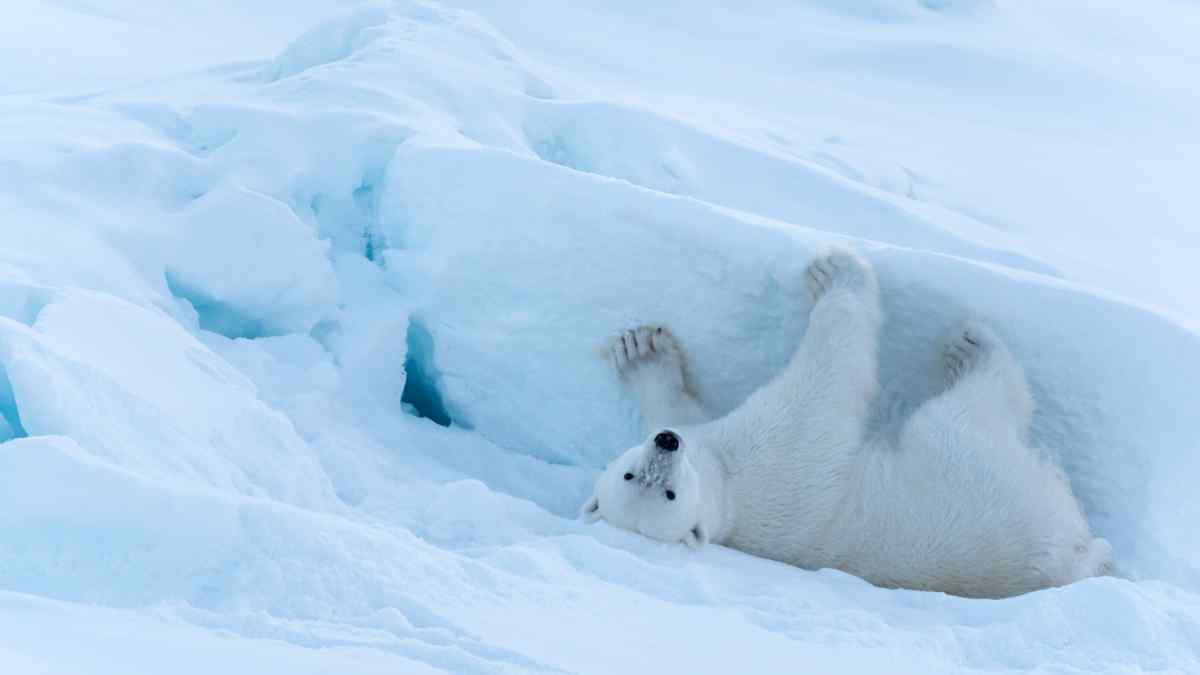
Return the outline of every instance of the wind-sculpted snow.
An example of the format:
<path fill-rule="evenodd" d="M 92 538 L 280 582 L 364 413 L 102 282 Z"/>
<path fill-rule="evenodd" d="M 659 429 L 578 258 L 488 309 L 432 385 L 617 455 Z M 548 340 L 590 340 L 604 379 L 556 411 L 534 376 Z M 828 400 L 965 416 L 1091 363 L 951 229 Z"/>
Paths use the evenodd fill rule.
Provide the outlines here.
<path fill-rule="evenodd" d="M 1195 324 L 1119 294 L 1165 286 L 1152 259 L 1128 251 L 1110 285 L 1064 264 L 1060 243 L 1079 223 L 1042 229 L 971 195 L 1019 190 L 996 175 L 937 174 L 956 139 L 998 149 L 1013 137 L 982 122 L 938 147 L 879 140 L 861 120 L 885 104 L 857 94 L 822 95 L 813 82 L 813 111 L 758 108 L 745 93 L 776 76 L 753 71 L 768 47 L 744 40 L 746 82 L 694 74 L 714 90 L 663 92 L 650 69 L 674 72 L 669 40 L 691 44 L 650 8 L 501 7 L 479 0 L 471 12 L 425 1 L 296 7 L 319 22 L 266 60 L 235 63 L 168 79 L 0 96 L 0 662 L 6 672 L 735 672 L 1189 672 L 1200 668 L 1200 505 L 1193 486 L 1200 477 L 1200 337 Z M 994 325 L 1026 369 L 1037 401 L 1033 440 L 1064 468 L 1097 534 L 1113 542 L 1118 575 L 996 602 L 876 588 L 839 572 L 800 570 L 716 547 L 693 552 L 573 518 L 601 467 L 638 439 L 636 411 L 596 348 L 623 326 L 665 323 L 686 347 L 702 400 L 726 412 L 780 370 L 807 327 L 803 271 L 815 252 L 835 240 L 853 245 L 876 265 L 884 292 L 882 434 L 934 392 L 938 336 L 969 315 Z M 842 73 L 872 48 L 913 57 L 880 65 L 874 84 L 896 97 L 922 67 L 942 83 L 1012 56 L 988 37 L 965 62 L 922 63 L 907 48 L 933 34 L 956 54 L 958 35 L 1022 18 L 995 2 L 869 2 L 854 7 L 814 0 L 784 13 L 807 21 L 761 33 L 776 42 L 806 29 L 824 59 L 831 35 L 861 35 L 840 61 L 813 58 L 811 69 Z M 658 26 L 664 42 L 639 51 L 617 30 L 610 44 L 558 42 L 573 27 Z M 977 110 L 969 91 L 959 100 L 895 99 L 896 127 L 935 134 L 908 116 Z M 137 15 L 141 6 L 117 1 L 47 8 L 93 27 Z M 1070 60 L 1047 52 L 1042 65 L 1074 92 L 1107 92 Z M 771 23 L 759 7 L 713 35 L 718 44 Z M 540 32 L 510 22 L 539 8 Z M 1129 208 L 1119 195 L 1097 193 L 1097 203 Z M 681 25 L 698 26 L 693 10 L 677 5 Z"/>

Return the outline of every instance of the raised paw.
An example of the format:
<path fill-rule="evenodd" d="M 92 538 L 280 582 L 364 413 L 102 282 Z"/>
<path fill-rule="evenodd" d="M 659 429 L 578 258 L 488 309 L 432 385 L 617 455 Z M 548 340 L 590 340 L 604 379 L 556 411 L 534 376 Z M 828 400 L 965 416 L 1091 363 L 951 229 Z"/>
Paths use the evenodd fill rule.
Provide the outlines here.
<path fill-rule="evenodd" d="M 984 324 L 974 321 L 967 321 L 952 333 L 946 343 L 943 353 L 943 361 L 947 382 L 952 384 L 987 358 L 1000 343 L 993 331 Z"/>
<path fill-rule="evenodd" d="M 663 326 L 645 325 L 627 330 L 612 339 L 610 343 L 610 355 L 613 366 L 622 376 L 648 366 L 682 369 L 682 353 L 676 340 L 669 330 Z"/>
<path fill-rule="evenodd" d="M 835 247 L 825 253 L 816 257 L 809 265 L 806 275 L 808 288 L 811 299 L 814 303 L 836 286 L 852 290 L 877 291 L 878 287 L 874 272 L 869 262 L 855 253 L 845 248 Z"/>
<path fill-rule="evenodd" d="M 667 327 L 655 325 L 644 325 L 624 332 L 612 339 L 610 345 L 610 357 L 614 367 L 625 382 L 644 394 L 650 391 L 664 391 L 681 392 L 687 389 L 684 370 L 684 355 L 678 343 Z"/>
<path fill-rule="evenodd" d="M 975 384 L 972 397 L 976 404 L 992 410 L 991 414 L 998 410 L 1008 412 L 1000 418 L 1007 420 L 1006 426 L 1017 430 L 1022 437 L 1027 437 L 1034 409 L 1034 401 L 1022 369 L 1001 339 L 987 326 L 976 321 L 966 321 L 949 335 L 943 351 L 944 374 L 947 388 L 955 388 L 969 376 Z"/>

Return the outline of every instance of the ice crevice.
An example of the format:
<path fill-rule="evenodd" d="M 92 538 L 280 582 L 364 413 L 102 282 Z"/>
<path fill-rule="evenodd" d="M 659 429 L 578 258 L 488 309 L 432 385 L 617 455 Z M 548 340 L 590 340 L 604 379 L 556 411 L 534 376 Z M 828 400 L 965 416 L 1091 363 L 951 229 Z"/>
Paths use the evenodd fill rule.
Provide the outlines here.
<path fill-rule="evenodd" d="M 426 418 L 443 427 L 448 427 L 453 423 L 440 388 L 440 374 L 437 370 L 434 359 L 435 349 L 433 338 L 423 321 L 416 317 L 411 317 L 409 322 L 406 341 L 407 347 L 407 357 L 404 364 L 406 381 L 400 402 L 408 405 L 418 417 Z"/>
<path fill-rule="evenodd" d="M 15 400 L 13 389 L 4 364 L 0 361 L 0 443 L 17 438 L 27 437 L 27 433 L 21 423 L 19 410 Z"/>

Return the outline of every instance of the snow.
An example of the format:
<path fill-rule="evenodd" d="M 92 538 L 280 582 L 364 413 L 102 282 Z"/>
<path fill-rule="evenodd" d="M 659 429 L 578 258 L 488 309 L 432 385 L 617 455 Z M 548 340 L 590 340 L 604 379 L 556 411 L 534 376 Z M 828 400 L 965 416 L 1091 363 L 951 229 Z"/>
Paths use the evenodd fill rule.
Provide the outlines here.
<path fill-rule="evenodd" d="M 1200 11 L 1193 3 L 918 1 L 755 3 L 352 2 L 170 3 L 27 1 L 0 30 L 0 666 L 12 673 L 249 672 L 1099 672 L 1200 672 L 1200 507 L 1193 490 L 1200 473 L 1200 314 L 1191 161 L 1200 147 L 1192 73 Z M 877 265 L 885 293 L 882 431 L 932 393 L 937 337 L 967 315 L 994 325 L 1027 369 L 1038 403 L 1033 436 L 1065 468 L 1097 534 L 1113 542 L 1119 575 L 996 602 L 876 588 L 840 572 L 800 570 L 714 546 L 697 553 L 573 518 L 602 465 L 638 438 L 636 412 L 595 348 L 621 327 L 666 322 L 686 345 L 704 400 L 728 411 L 782 366 L 805 327 L 804 265 L 828 242 L 849 241 Z"/>

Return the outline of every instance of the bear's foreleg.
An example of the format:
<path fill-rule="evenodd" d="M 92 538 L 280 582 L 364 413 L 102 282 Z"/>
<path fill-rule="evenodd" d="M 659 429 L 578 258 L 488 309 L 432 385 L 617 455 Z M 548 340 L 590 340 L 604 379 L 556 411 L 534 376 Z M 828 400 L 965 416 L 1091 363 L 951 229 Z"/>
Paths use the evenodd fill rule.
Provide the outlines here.
<path fill-rule="evenodd" d="M 873 269 L 866 260 L 847 250 L 836 248 L 814 260 L 807 269 L 806 279 L 813 304 L 806 333 L 788 366 L 775 385 L 787 389 L 795 400 L 804 405 L 823 407 L 849 429 L 860 430 L 864 427 L 870 405 L 878 391 L 878 337 L 881 320 L 879 285 Z"/>
<path fill-rule="evenodd" d="M 685 356 L 677 341 L 668 329 L 662 326 L 647 325 L 626 331 L 611 340 L 609 347 L 610 358 L 623 383 L 630 387 L 637 399 L 646 433 L 651 433 L 666 426 L 707 422 L 709 417 L 692 390 L 686 371 Z"/>
<path fill-rule="evenodd" d="M 741 465 L 765 449 L 777 449 L 790 454 L 799 451 L 806 454 L 804 461 L 835 464 L 848 460 L 848 453 L 861 446 L 871 405 L 878 391 L 878 336 L 881 319 L 878 281 L 868 262 L 845 249 L 835 249 L 815 259 L 807 269 L 806 278 L 813 302 L 807 332 L 784 371 L 716 425 L 715 433 L 730 465 Z"/>

